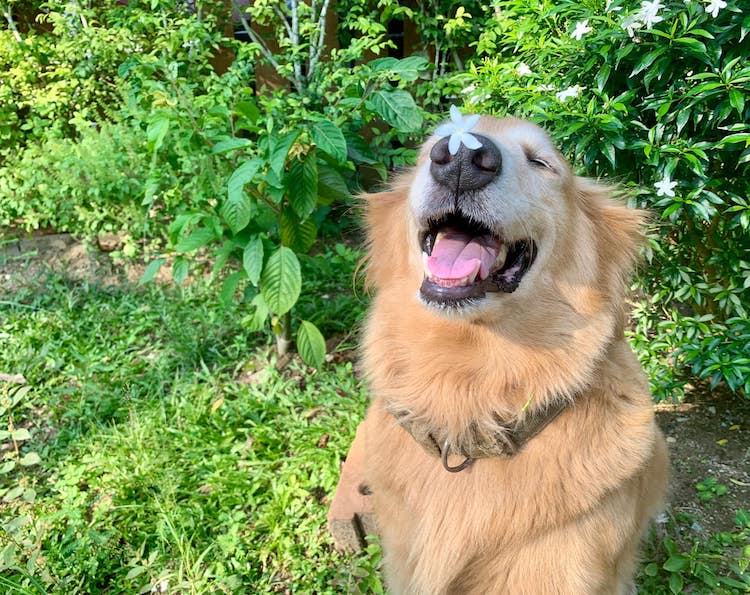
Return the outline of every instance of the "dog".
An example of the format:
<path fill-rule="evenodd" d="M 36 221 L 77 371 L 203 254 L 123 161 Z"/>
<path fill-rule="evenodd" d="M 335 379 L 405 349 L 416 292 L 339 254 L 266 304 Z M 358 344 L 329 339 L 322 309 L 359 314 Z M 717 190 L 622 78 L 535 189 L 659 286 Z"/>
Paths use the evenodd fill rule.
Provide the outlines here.
<path fill-rule="evenodd" d="M 633 592 L 641 536 L 663 503 L 668 477 L 668 457 L 663 437 L 656 425 L 648 385 L 639 363 L 624 337 L 626 291 L 642 238 L 643 212 L 621 206 L 611 188 L 576 175 L 540 126 L 518 119 L 482 116 L 466 139 L 432 135 L 421 148 L 416 166 L 395 180 L 390 190 L 365 196 L 365 220 L 368 237 L 367 276 L 374 298 L 364 330 L 362 363 L 373 397 L 365 422 L 365 468 L 382 544 L 385 578 L 390 593 L 411 595 L 466 594 L 623 594 Z"/>

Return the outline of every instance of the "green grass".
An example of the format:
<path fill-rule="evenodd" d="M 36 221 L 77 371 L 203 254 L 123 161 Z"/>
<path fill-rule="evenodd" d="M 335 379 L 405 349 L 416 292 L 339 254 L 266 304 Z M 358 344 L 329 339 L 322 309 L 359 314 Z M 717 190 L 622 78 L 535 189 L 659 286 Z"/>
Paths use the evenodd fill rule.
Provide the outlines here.
<path fill-rule="evenodd" d="M 336 554 L 325 524 L 327 505 L 337 483 L 339 467 L 366 407 L 367 396 L 350 363 L 328 363 L 323 371 L 311 373 L 294 360 L 283 372 L 275 371 L 267 337 L 243 332 L 243 306 L 219 307 L 215 289 L 199 281 L 181 291 L 161 286 L 103 288 L 51 275 L 0 297 L 0 373 L 24 375 L 26 385 L 0 382 L 0 430 L 21 432 L 15 442 L 4 438 L 0 474 L 0 593 L 137 593 L 161 584 L 171 593 L 373 593 L 383 591 L 378 572 L 379 551 L 376 543 L 359 557 Z M 746 517 L 738 517 L 738 531 L 682 546 L 689 519 L 673 519 L 665 533 L 648 541 L 641 593 L 671 593 L 691 585 L 695 593 L 742 593 L 748 554 L 740 551 L 750 532 Z M 304 260 L 307 283 L 299 315 L 320 324 L 328 335 L 345 336 L 347 346 L 357 342 L 350 331 L 362 317 L 365 303 L 351 291 L 357 253 L 341 247 Z M 714 588 L 708 588 L 713 575 L 729 577 Z"/>
<path fill-rule="evenodd" d="M 166 579 L 170 592 L 342 592 L 357 583 L 358 564 L 334 551 L 325 524 L 328 500 L 336 487 L 340 464 L 366 407 L 366 396 L 349 363 L 329 364 L 323 372 L 311 374 L 295 362 L 282 372 L 276 372 L 264 338 L 242 332 L 242 306 L 219 307 L 213 290 L 198 284 L 181 292 L 160 287 L 105 289 L 51 277 L 40 284 L 2 297 L 0 309 L 0 373 L 22 374 L 31 388 L 18 403 L 8 407 L 19 386 L 2 383 L 2 423 L 28 429 L 30 439 L 17 441 L 19 452 L 5 451 L 9 461 L 37 451 L 42 462 L 26 467 L 18 465 L 0 477 L 0 508 L 4 528 L 0 537 L 0 591 L 71 593 L 134 593 Z M 312 318 L 321 289 L 338 299 L 338 324 L 360 315 L 363 305 L 338 285 L 351 286 L 351 271 L 317 282 L 315 298 L 303 302 Z M 334 258 L 328 253 L 306 264 L 315 267 Z M 8 499 L 16 487 L 23 487 L 25 493 Z"/>

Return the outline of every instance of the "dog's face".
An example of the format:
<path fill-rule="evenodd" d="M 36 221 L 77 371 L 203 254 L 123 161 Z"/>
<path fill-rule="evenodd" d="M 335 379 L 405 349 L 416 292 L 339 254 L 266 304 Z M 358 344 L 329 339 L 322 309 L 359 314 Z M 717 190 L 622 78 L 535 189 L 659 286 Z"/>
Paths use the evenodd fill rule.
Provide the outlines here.
<path fill-rule="evenodd" d="M 388 307 L 409 308 L 414 306 L 451 319 L 488 324 L 495 328 L 514 329 L 528 334 L 568 336 L 598 312 L 617 319 L 622 308 L 623 294 L 641 237 L 642 214 L 611 200 L 611 188 L 575 175 L 542 128 L 520 119 L 482 117 L 471 132 L 482 144 L 474 151 L 462 144 L 454 156 L 448 149 L 448 138 L 432 137 L 424 143 L 415 168 L 400 177 L 391 191 L 368 196 L 367 219 L 370 242 L 368 276 L 371 283 L 388 297 Z"/>
<path fill-rule="evenodd" d="M 542 130 L 531 123 L 515 119 L 498 119 L 483 117 L 472 132 L 482 145 L 473 151 L 462 144 L 455 156 L 448 151 L 448 138 L 431 137 L 423 147 L 409 192 L 409 205 L 425 275 L 418 294 L 425 305 L 452 316 L 473 313 L 509 294 L 531 287 L 534 282 L 525 280 L 545 270 L 560 247 L 561 230 L 570 229 L 574 178 L 568 165 Z"/>

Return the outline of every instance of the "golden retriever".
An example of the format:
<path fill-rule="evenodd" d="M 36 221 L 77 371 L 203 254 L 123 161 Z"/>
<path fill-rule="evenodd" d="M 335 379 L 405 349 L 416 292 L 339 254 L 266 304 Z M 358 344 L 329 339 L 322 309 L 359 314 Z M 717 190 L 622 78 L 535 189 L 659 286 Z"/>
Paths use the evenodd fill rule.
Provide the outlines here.
<path fill-rule="evenodd" d="M 642 238 L 642 214 L 616 203 L 609 188 L 576 176 L 541 128 L 520 119 L 481 117 L 472 133 L 481 146 L 451 152 L 448 138 L 431 137 L 423 146 L 416 167 L 396 181 L 391 191 L 366 196 L 366 222 L 369 235 L 368 278 L 375 292 L 363 343 L 363 361 L 374 398 L 365 421 L 366 471 L 381 538 L 388 589 L 396 594 L 623 594 L 633 592 L 640 537 L 663 501 L 669 463 L 662 435 L 655 423 L 647 381 L 623 334 L 626 285 Z"/>

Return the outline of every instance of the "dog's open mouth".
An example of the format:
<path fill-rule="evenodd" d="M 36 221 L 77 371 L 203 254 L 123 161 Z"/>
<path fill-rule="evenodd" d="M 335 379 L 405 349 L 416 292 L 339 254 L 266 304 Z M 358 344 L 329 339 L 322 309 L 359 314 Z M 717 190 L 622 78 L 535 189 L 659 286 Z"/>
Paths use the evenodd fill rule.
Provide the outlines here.
<path fill-rule="evenodd" d="M 459 214 L 451 214 L 429 223 L 427 229 L 420 237 L 425 278 L 420 289 L 421 296 L 425 301 L 442 305 L 460 306 L 482 297 L 488 292 L 513 292 L 533 262 L 536 251 L 534 242 L 526 239 L 510 242 L 497 235 L 480 223 L 471 221 Z"/>

